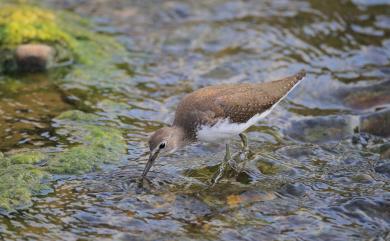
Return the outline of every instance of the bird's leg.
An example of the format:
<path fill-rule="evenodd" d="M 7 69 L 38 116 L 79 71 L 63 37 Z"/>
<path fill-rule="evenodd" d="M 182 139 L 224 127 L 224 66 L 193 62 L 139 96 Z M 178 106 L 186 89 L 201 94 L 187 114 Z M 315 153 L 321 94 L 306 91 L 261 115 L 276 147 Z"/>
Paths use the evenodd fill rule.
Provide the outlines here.
<path fill-rule="evenodd" d="M 241 145 L 242 143 L 242 147 L 243 151 L 247 151 L 249 150 L 248 143 L 248 139 L 246 134 L 242 133 L 239 134 L 239 135 L 242 142 Z"/>
<path fill-rule="evenodd" d="M 242 144 L 241 142 L 242 148 L 240 154 L 241 159 L 246 159 L 250 158 L 250 157 L 253 153 L 251 152 L 249 148 L 247 135 L 243 133 L 240 133 L 239 135 L 242 142 Z"/>
<path fill-rule="evenodd" d="M 225 156 L 223 161 L 219 167 L 218 171 L 214 174 L 211 180 L 211 185 L 214 185 L 219 182 L 219 180 L 223 177 L 227 170 L 229 166 L 231 166 L 230 160 L 231 162 L 232 156 L 231 158 L 230 148 L 229 144 L 226 144 L 226 151 Z"/>
<path fill-rule="evenodd" d="M 240 153 L 239 154 L 239 158 L 240 160 L 238 166 L 237 164 L 236 173 L 238 174 L 242 172 L 245 168 L 247 158 L 248 159 L 249 159 L 252 153 L 251 152 L 248 145 L 248 139 L 246 134 L 242 133 L 239 134 L 241 141 L 242 149 Z"/>
<path fill-rule="evenodd" d="M 229 144 L 226 144 L 226 150 L 224 160 L 224 162 L 228 162 L 231 158 L 231 155 L 230 148 Z"/>

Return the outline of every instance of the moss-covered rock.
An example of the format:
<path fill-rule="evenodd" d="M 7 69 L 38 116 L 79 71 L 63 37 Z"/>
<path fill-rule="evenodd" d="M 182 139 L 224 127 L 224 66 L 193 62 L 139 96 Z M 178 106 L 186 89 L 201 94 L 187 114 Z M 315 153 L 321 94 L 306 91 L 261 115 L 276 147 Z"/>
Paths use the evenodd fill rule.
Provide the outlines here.
<path fill-rule="evenodd" d="M 36 152 L 27 152 L 23 153 L 20 153 L 6 157 L 0 153 L 0 208 L 8 211 L 17 208 L 22 208 L 30 205 L 32 196 L 49 187 L 43 183 L 43 179 L 48 178 L 48 173 L 33 165 L 32 164 L 37 162 L 44 158 L 43 154 Z"/>
<path fill-rule="evenodd" d="M 128 74 L 117 66 L 117 56 L 126 56 L 124 49 L 114 38 L 97 33 L 93 31 L 94 27 L 89 21 L 78 16 L 70 13 L 45 9 L 34 6 L 28 6 L 24 4 L 7 4 L 0 0 L 0 72 L 19 70 L 18 64 L 24 62 L 17 60 L 33 57 L 37 59 L 42 57 L 38 53 L 37 48 L 46 49 L 47 54 L 43 57 L 53 54 L 53 61 L 46 66 L 60 66 L 70 63 L 77 63 L 71 66 L 73 67 L 60 72 L 63 78 L 55 85 L 64 92 L 68 91 L 68 87 L 85 90 L 85 86 L 93 86 L 100 90 L 122 85 L 119 80 L 128 79 Z M 29 205 L 33 196 L 46 188 L 44 180 L 54 174 L 65 174 L 74 175 L 86 173 L 98 169 L 102 164 L 118 162 L 126 157 L 127 145 L 120 130 L 97 115 L 85 113 L 80 111 L 70 111 L 60 114 L 54 121 L 54 127 L 64 150 L 55 153 L 44 150 L 26 151 L 12 153 L 0 154 L 0 209 L 12 210 Z M 18 92 L 26 83 L 19 82 L 9 87 L 13 94 Z"/>
<path fill-rule="evenodd" d="M 75 110 L 65 112 L 58 116 L 55 121 L 58 126 L 57 133 L 61 136 L 65 136 L 71 143 L 79 143 L 79 145 L 70 148 L 52 158 L 49 163 L 48 170 L 53 173 L 60 174 L 79 174 L 92 171 L 99 168 L 100 164 L 117 162 L 121 160 L 125 157 L 127 146 L 122 135 L 121 131 L 113 127 L 109 127 L 100 122 L 100 117 L 94 114 L 90 114 Z"/>
<path fill-rule="evenodd" d="M 32 151 L 28 152 L 25 152 L 17 153 L 9 157 L 11 163 L 14 164 L 36 164 L 44 160 L 45 159 L 45 155 L 43 153 L 36 151 Z"/>
<path fill-rule="evenodd" d="M 67 65 L 75 62 L 87 65 L 95 66 L 102 62 L 105 65 L 112 60 L 113 53 L 123 53 L 123 47 L 112 38 L 94 32 L 92 24 L 88 21 L 76 15 L 60 11 L 55 11 L 24 4 L 4 4 L 0 3 L 0 72 L 20 70 L 24 66 L 18 66 L 18 64 L 27 62 L 19 59 L 15 59 L 15 53 L 17 48 L 22 45 L 29 44 L 24 50 L 22 56 L 26 56 L 25 60 L 46 63 L 52 57 L 53 61 L 47 63 L 47 67 Z M 46 51 L 48 53 L 53 52 L 53 58 L 50 53 L 43 56 L 36 53 L 34 44 L 39 44 L 49 46 L 54 51 Z M 94 68 L 94 72 L 98 69 L 102 70 L 102 68 Z"/>
<path fill-rule="evenodd" d="M 259 170 L 260 170 L 262 174 L 267 175 L 274 175 L 281 171 L 281 166 L 280 166 L 275 163 L 269 161 L 261 160 L 257 162 L 257 166 Z"/>
<path fill-rule="evenodd" d="M 51 11 L 32 6 L 20 4 L 16 5 L 0 5 L 0 51 L 1 55 L 0 60 L 0 72 L 9 71 L 13 71 L 17 69 L 23 71 L 30 71 L 43 70 L 57 62 L 63 61 L 63 50 L 70 50 L 66 54 L 66 59 L 70 59 L 71 52 L 76 48 L 76 41 L 59 23 L 57 16 Z M 56 60 L 53 59 L 55 54 Z"/>
<path fill-rule="evenodd" d="M 60 115 L 55 119 L 58 135 L 66 138 L 69 143 L 70 147 L 58 153 L 47 153 L 38 150 L 32 151 L 25 150 L 4 154 L 0 152 L 0 209 L 10 210 L 25 207 L 31 204 L 31 199 L 34 194 L 48 188 L 43 182 L 45 178 L 50 178 L 50 174 L 64 174 L 73 175 L 82 174 L 96 170 L 103 164 L 119 162 L 126 157 L 127 145 L 120 130 L 114 127 L 106 126 L 108 124 L 101 121 L 99 116 L 82 112 L 77 110 L 65 112 Z"/>
<path fill-rule="evenodd" d="M 6 168 L 0 170 L 0 207 L 7 210 L 11 210 L 17 208 L 22 208 L 30 205 L 31 201 L 32 195 L 38 193 L 44 189 L 48 188 L 42 181 L 46 176 L 47 178 L 47 173 L 30 165 L 11 165 Z"/>
<path fill-rule="evenodd" d="M 21 44 L 33 42 L 43 43 L 57 43 L 71 48 L 75 46 L 75 40 L 71 35 L 62 29 L 58 22 L 58 19 L 55 14 L 50 11 L 42 9 L 37 7 L 24 5 L 6 5 L 0 8 L 0 43 L 2 46 L 15 47 Z"/>
<path fill-rule="evenodd" d="M 62 113 L 58 116 L 56 118 L 57 121 L 66 121 L 82 123 L 90 123 L 99 120 L 98 116 L 94 114 L 87 113 L 77 110 L 73 110 L 71 111 L 67 111 Z"/>
<path fill-rule="evenodd" d="M 83 144 L 79 146 L 73 147 L 55 156 L 49 163 L 48 170 L 53 173 L 62 174 L 80 174 L 92 171 L 98 168 L 101 164 L 118 162 L 124 158 L 126 153 L 126 144 L 121 134 L 121 132 L 114 128 L 92 126 L 90 125 L 80 127 L 80 134 L 82 131 L 85 135 L 83 138 Z"/>

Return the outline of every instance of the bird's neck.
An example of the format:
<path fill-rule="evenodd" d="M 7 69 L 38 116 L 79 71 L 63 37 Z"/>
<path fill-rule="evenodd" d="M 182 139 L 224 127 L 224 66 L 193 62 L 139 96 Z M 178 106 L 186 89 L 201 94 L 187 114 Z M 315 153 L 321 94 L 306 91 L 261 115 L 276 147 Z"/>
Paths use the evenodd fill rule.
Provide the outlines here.
<path fill-rule="evenodd" d="M 185 128 L 183 128 L 179 126 L 174 126 L 176 125 L 172 126 L 173 132 L 174 130 L 174 135 L 175 137 L 173 141 L 174 141 L 176 146 L 180 148 L 181 148 L 191 143 L 192 142 L 186 133 L 184 129 Z"/>

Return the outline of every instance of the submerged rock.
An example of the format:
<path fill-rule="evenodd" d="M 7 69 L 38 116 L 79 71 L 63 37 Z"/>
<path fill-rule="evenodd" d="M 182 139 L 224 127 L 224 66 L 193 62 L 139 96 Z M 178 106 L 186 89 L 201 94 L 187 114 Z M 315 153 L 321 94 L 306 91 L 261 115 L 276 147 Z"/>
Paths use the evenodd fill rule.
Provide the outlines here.
<path fill-rule="evenodd" d="M 390 159 L 390 147 L 388 150 L 384 151 L 381 155 L 381 159 Z"/>
<path fill-rule="evenodd" d="M 46 158 L 45 154 L 42 153 L 38 151 L 21 151 L 17 152 L 11 152 L 7 154 L 12 154 L 9 158 L 10 162 L 13 164 L 37 164 L 42 161 Z"/>
<path fill-rule="evenodd" d="M 388 176 L 390 179 L 390 160 L 388 160 L 388 161 L 375 167 L 375 171 L 384 175 Z"/>
<path fill-rule="evenodd" d="M 328 116 L 330 117 L 325 117 L 309 118 L 297 121 L 292 121 L 289 127 L 284 133 L 297 140 L 306 142 L 315 143 L 323 143 L 331 141 L 336 141 L 344 139 L 352 135 L 355 127 L 359 125 L 358 119 L 353 116 Z"/>
<path fill-rule="evenodd" d="M 261 172 L 262 174 L 267 175 L 274 175 L 281 171 L 282 168 L 278 165 L 277 164 L 270 161 L 263 160 L 259 160 L 256 165 L 257 165 L 257 167 Z"/>
<path fill-rule="evenodd" d="M 390 161 L 390 142 L 386 143 L 380 146 L 379 151 L 381 159 L 389 159 Z"/>
<path fill-rule="evenodd" d="M 49 187 L 43 183 L 43 179 L 48 177 L 47 173 L 34 165 L 36 163 L 42 160 L 43 156 L 37 152 L 24 152 L 12 155 L 9 157 L 5 157 L 2 153 L 0 156 L 0 209 L 9 210 L 7 211 L 17 208 L 23 208 L 30 205 L 33 194 L 37 193 Z"/>
<path fill-rule="evenodd" d="M 362 110 L 380 107 L 390 104 L 390 81 L 386 81 L 386 82 L 367 87 L 358 87 L 348 90 L 348 92 L 344 91 L 340 92 L 338 95 L 342 98 L 346 105 L 354 109 Z"/>
<path fill-rule="evenodd" d="M 127 145 L 122 135 L 121 131 L 113 127 L 109 127 L 98 124 L 99 120 L 99 116 L 93 114 L 89 114 L 79 111 L 69 111 L 62 114 L 56 118 L 56 125 L 58 125 L 57 133 L 66 137 L 72 142 L 80 143 L 80 145 L 70 148 L 52 158 L 49 163 L 48 170 L 53 173 L 64 174 L 79 174 L 89 172 L 99 168 L 100 165 L 104 163 L 109 163 L 118 162 L 126 156 Z"/>
<path fill-rule="evenodd" d="M 361 117 L 360 130 L 364 132 L 383 137 L 389 137 L 390 135 L 390 109 L 386 109 L 388 110 L 385 110 L 368 115 Z"/>
<path fill-rule="evenodd" d="M 89 125 L 80 127 L 79 134 L 83 133 L 82 140 L 84 144 L 68 149 L 54 157 L 50 162 L 48 166 L 48 170 L 53 173 L 64 174 L 80 174 L 92 171 L 98 168 L 101 164 L 118 162 L 125 157 L 127 147 L 120 131 L 114 128 L 104 127 L 100 127 Z"/>
<path fill-rule="evenodd" d="M 292 184 L 288 183 L 284 185 L 283 185 L 280 191 L 278 192 L 282 195 L 287 195 L 291 196 L 300 197 L 304 195 L 306 190 L 306 186 L 300 183 L 296 183 Z"/>
<path fill-rule="evenodd" d="M 59 152 L 54 153 L 43 150 L 23 150 L 10 152 L 5 155 L 0 152 L 0 209 L 11 211 L 19 208 L 23 208 L 30 205 L 32 196 L 50 187 L 44 183 L 45 179 L 50 179 L 51 174 L 65 174 L 72 175 L 81 174 L 93 171 L 99 168 L 102 164 L 118 162 L 126 157 L 127 145 L 120 130 L 114 127 L 107 127 L 106 123 L 100 122 L 99 116 L 78 111 L 69 111 L 59 115 L 56 119 L 57 131 L 59 135 L 67 138 L 71 145 L 71 147 Z"/>

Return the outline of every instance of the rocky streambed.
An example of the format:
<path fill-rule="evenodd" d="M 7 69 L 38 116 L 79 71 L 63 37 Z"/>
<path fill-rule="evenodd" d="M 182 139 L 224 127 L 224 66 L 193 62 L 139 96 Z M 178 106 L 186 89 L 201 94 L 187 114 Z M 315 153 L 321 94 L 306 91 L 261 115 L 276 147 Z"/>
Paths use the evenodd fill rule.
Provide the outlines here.
<path fill-rule="evenodd" d="M 74 240 L 78 239 L 157 240 L 387 240 L 390 236 L 390 150 L 389 142 L 390 118 L 390 19 L 389 4 L 385 1 L 352 0 L 348 1 L 232 1 L 222 0 L 200 1 L 93 1 L 61 0 L 57 1 L 31 1 L 20 4 L 13 1 L 0 1 L 0 14 L 18 21 L 33 14 L 40 24 L 49 19 L 51 34 L 34 22 L 22 34 L 22 41 L 8 40 L 9 21 L 0 20 L 0 41 L 2 50 L 0 84 L 0 239 Z M 150 173 L 150 181 L 144 189 L 135 184 L 147 159 L 146 141 L 149 134 L 173 119 L 172 114 L 178 102 L 186 93 L 209 84 L 269 81 L 296 72 L 304 67 L 308 73 L 306 80 L 263 121 L 248 131 L 252 153 L 242 173 L 230 176 L 211 188 L 207 184 L 223 157 L 223 145 L 194 145 L 171 156 L 162 158 Z M 42 72 L 22 73 L 17 49 L 25 44 L 42 44 L 50 49 Z M 238 139 L 234 144 L 234 151 L 240 147 Z"/>

